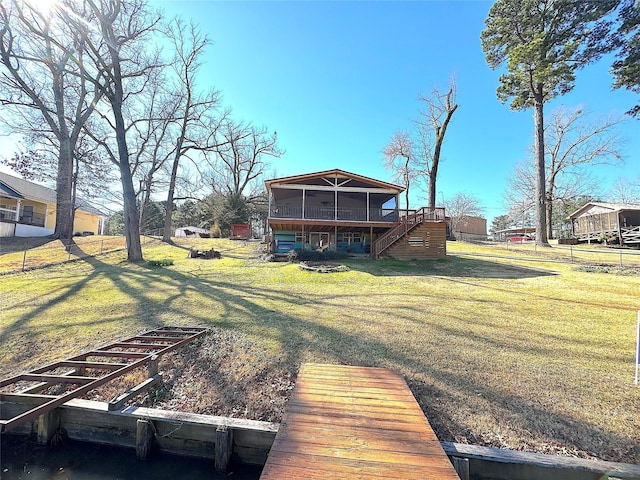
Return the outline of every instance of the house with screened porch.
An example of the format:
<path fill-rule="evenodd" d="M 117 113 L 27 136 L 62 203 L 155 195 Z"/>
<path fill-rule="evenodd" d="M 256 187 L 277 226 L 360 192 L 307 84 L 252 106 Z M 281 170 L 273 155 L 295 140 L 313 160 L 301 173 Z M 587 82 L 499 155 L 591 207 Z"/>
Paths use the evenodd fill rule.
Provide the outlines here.
<path fill-rule="evenodd" d="M 436 258 L 446 255 L 446 230 L 444 208 L 409 210 L 399 208 L 399 199 L 404 187 L 338 169 L 324 171 L 272 179 L 265 181 L 269 202 L 268 227 L 270 232 L 269 239 L 271 253 L 285 254 L 292 250 L 334 250 L 357 254 L 368 255 L 374 258 L 386 255 L 399 259 L 413 259 Z"/>

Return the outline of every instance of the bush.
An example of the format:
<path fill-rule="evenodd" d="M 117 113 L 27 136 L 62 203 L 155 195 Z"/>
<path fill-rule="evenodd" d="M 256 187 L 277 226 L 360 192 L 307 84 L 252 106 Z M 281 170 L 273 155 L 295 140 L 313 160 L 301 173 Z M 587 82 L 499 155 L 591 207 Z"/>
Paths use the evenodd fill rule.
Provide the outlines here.
<path fill-rule="evenodd" d="M 149 267 L 155 267 L 170 266 L 174 264 L 174 263 L 173 259 L 162 259 L 160 260 L 149 260 L 147 263 Z"/>
<path fill-rule="evenodd" d="M 345 252 L 331 250 L 327 250 L 323 252 L 321 252 L 314 250 L 301 250 L 299 249 L 294 251 L 292 250 L 287 256 L 289 261 L 313 261 L 315 262 L 320 261 L 341 260 L 349 257 L 349 255 Z M 295 252 L 295 256 L 291 255 L 291 252 Z"/>

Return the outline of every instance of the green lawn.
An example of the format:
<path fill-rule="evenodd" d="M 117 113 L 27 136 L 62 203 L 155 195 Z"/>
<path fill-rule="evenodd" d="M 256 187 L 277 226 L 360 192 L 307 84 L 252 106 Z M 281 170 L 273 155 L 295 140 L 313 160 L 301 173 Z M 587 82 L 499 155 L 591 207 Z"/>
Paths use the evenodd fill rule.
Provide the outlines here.
<path fill-rule="evenodd" d="M 276 384 L 264 380 L 272 369 L 296 370 L 303 361 L 390 367 L 402 372 L 441 439 L 544 452 L 565 453 L 640 464 L 640 388 L 633 385 L 636 311 L 640 309 L 640 275 L 620 275 L 577 271 L 570 265 L 542 260 L 525 252 L 449 242 L 447 259 L 414 262 L 347 260 L 348 272 L 326 274 L 304 271 L 294 264 L 260 262 L 254 244 L 204 239 L 183 242 L 182 247 L 149 244 L 144 250 L 146 260 L 174 259 L 174 265 L 152 268 L 145 264 L 127 264 L 122 252 L 29 272 L 1 276 L 0 376 L 4 377 L 155 326 L 175 324 L 192 324 L 212 327 L 217 335 L 241 334 L 242 348 L 225 345 L 233 355 L 233 369 L 243 373 L 237 377 L 253 386 L 252 397 L 268 396 Z M 189 245 L 222 250 L 223 260 L 187 259 Z M 263 418 L 260 412 L 247 407 L 244 414 L 251 418 Z M 218 369 L 230 355 L 216 354 Z"/>

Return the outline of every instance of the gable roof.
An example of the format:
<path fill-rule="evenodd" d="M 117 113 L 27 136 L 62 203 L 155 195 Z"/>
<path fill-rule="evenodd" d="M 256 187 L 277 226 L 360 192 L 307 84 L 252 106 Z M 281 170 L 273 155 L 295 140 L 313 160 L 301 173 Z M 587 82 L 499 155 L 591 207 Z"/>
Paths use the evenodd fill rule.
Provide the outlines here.
<path fill-rule="evenodd" d="M 56 190 L 1 172 L 0 173 L 0 190 L 12 198 L 34 200 L 39 202 L 56 204 Z M 96 215 L 105 216 L 106 215 L 82 199 L 76 198 L 76 208 L 88 213 Z"/>
<path fill-rule="evenodd" d="M 618 212 L 623 211 L 634 210 L 640 211 L 640 205 L 634 204 L 613 203 L 603 202 L 589 202 L 568 216 L 572 219 L 579 216 L 586 211 L 593 207 L 598 207 L 603 210 L 607 210 L 611 212 Z"/>
<path fill-rule="evenodd" d="M 42 202 L 51 203 L 56 203 L 56 194 L 55 190 L 49 188 L 5 173 L 0 172 L 0 184 L 12 190 L 18 194 L 16 198 L 37 200 Z"/>
<path fill-rule="evenodd" d="M 383 188 L 396 190 L 400 193 L 406 189 L 401 186 L 369 177 L 338 169 L 332 169 L 323 171 L 291 176 L 277 178 L 265 180 L 265 184 L 268 188 L 275 183 L 285 183 L 296 182 L 304 180 L 335 176 L 345 177 L 360 181 Z"/>

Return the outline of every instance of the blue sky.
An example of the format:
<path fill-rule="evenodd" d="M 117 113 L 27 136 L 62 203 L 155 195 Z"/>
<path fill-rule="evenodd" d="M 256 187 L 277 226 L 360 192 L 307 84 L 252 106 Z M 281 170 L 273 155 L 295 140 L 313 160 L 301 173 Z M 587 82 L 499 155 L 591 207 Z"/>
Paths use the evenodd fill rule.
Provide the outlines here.
<path fill-rule="evenodd" d="M 487 67 L 479 38 L 492 1 L 417 1 L 395 2 L 369 1 L 268 1 L 161 1 L 157 2 L 168 14 L 196 20 L 214 42 L 206 55 L 206 81 L 222 91 L 225 104 L 233 108 L 235 116 L 277 130 L 285 155 L 272 163 L 277 176 L 335 168 L 391 181 L 391 173 L 382 167 L 382 149 L 395 131 L 410 127 L 419 110 L 418 94 L 428 95 L 434 86 L 445 88 L 451 74 L 456 76 L 459 107 L 447 132 L 437 186 L 438 202 L 459 192 L 471 193 L 481 199 L 488 219 L 505 211 L 502 198 L 506 180 L 517 162 L 525 158 L 533 137 L 533 111 L 514 112 L 495 98 L 499 73 Z M 610 58 L 578 72 L 575 91 L 547 104 L 547 115 L 558 105 L 574 106 L 581 105 L 594 114 L 623 113 L 637 100 L 631 92 L 611 89 Z M 629 140 L 625 147 L 626 163 L 622 166 L 596 169 L 605 190 L 618 176 L 638 177 L 640 173 L 640 121 L 629 119 L 621 129 Z M 413 206 L 426 204 L 414 191 Z"/>
<path fill-rule="evenodd" d="M 428 95 L 433 87 L 445 89 L 452 73 L 456 78 L 459 106 L 447 132 L 437 184 L 437 202 L 463 191 L 481 199 L 488 219 L 507 211 L 502 199 L 507 177 L 519 161 L 525 158 L 533 137 L 533 111 L 514 112 L 495 98 L 499 73 L 487 67 L 479 38 L 492 1 L 256 1 L 195 1 L 153 0 L 168 16 L 181 15 L 186 21 L 193 19 L 214 43 L 207 50 L 201 80 L 202 88 L 215 87 L 222 92 L 225 105 L 233 109 L 235 117 L 276 130 L 285 155 L 272 161 L 274 175 L 281 176 L 337 168 L 389 181 L 392 173 L 383 169 L 382 150 L 395 131 L 410 127 L 420 108 L 419 94 Z M 637 96 L 625 90 L 611 90 L 610 58 L 579 71 L 575 91 L 547 104 L 547 116 L 558 105 L 582 106 L 596 115 L 625 112 L 637 101 Z M 596 168 L 605 191 L 618 176 L 640 177 L 640 121 L 629 119 L 621 129 L 629 140 L 624 149 L 626 161 L 622 166 Z M 424 195 L 414 189 L 411 206 L 425 205 Z"/>

